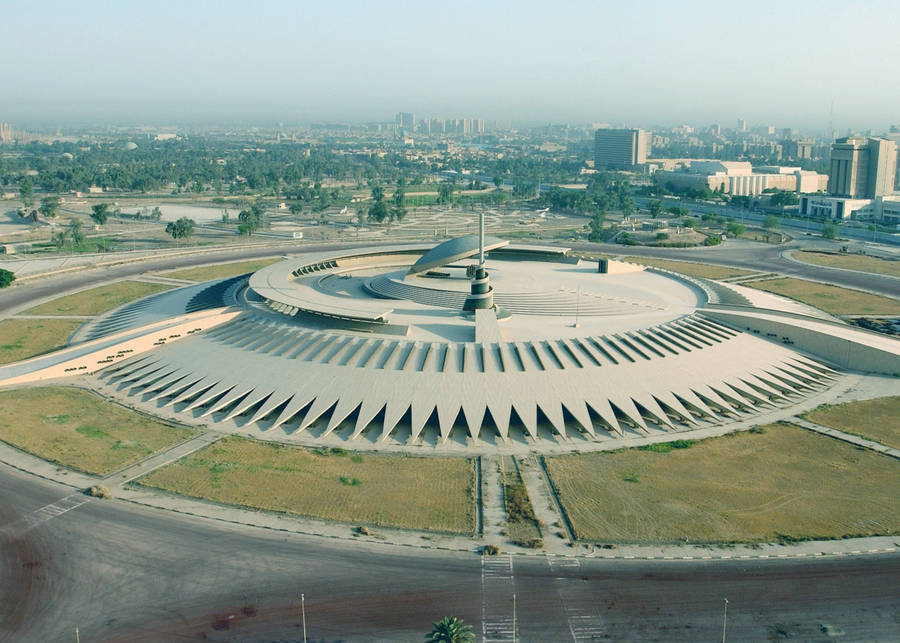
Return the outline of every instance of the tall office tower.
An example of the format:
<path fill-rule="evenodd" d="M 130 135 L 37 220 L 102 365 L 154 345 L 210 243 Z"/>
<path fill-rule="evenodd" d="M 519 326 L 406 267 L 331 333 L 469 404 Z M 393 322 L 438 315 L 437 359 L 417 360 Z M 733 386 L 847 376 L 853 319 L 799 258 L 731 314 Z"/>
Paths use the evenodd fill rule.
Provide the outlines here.
<path fill-rule="evenodd" d="M 484 134 L 485 132 L 485 120 L 480 118 L 476 120 L 475 128 L 477 133 L 480 134 Z"/>
<path fill-rule="evenodd" d="M 595 133 L 595 139 L 594 160 L 596 169 L 633 169 L 637 166 L 646 163 L 650 150 L 651 133 L 640 129 L 598 129 Z"/>
<path fill-rule="evenodd" d="M 6 143 L 13 142 L 13 135 L 11 125 L 8 123 L 0 123 L 0 142 Z"/>
<path fill-rule="evenodd" d="M 853 137 L 845 137 L 837 140 L 831 147 L 831 163 L 829 175 L 829 193 L 834 196 L 850 198 L 873 198 L 893 193 L 897 159 L 897 143 L 884 139 Z"/>
<path fill-rule="evenodd" d="M 737 124 L 737 131 L 740 132 L 747 132 L 747 123 L 746 119 L 738 119 Z"/>
<path fill-rule="evenodd" d="M 396 114 L 395 121 L 399 129 L 403 129 L 407 132 L 415 132 L 416 128 L 415 115 L 412 113 L 401 113 Z"/>

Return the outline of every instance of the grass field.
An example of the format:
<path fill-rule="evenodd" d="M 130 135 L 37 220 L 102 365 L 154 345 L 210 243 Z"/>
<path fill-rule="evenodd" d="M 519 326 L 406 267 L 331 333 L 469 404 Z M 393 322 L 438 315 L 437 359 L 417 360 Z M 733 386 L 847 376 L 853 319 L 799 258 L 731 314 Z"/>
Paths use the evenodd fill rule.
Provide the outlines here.
<path fill-rule="evenodd" d="M 18 319 L 12 318 L 0 321 L 0 364 L 4 364 L 14 362 L 45 353 L 64 347 L 67 339 L 83 322 L 77 320 L 59 319 Z"/>
<path fill-rule="evenodd" d="M 885 315 L 900 314 L 900 301 L 859 291 L 792 278 L 777 278 L 748 283 L 747 286 L 785 296 L 813 306 L 835 315 Z"/>
<path fill-rule="evenodd" d="M 189 496 L 220 502 L 335 521 L 471 534 L 474 530 L 474 470 L 472 461 L 459 458 L 420 458 L 391 455 L 338 453 L 254 441 L 238 437 L 230 437 L 140 479 L 142 484 Z"/>
<path fill-rule="evenodd" d="M 534 513 L 532 504 L 520 475 L 511 456 L 506 456 L 501 459 L 502 480 L 504 491 L 505 509 L 507 521 L 507 534 L 514 543 L 523 544 L 536 539 L 540 539 L 542 535 L 538 521 Z"/>
<path fill-rule="evenodd" d="M 715 265 L 657 259 L 646 257 L 636 257 L 630 256 L 623 259 L 628 262 L 666 269 L 701 278 L 716 279 L 724 279 L 754 274 L 750 271 Z"/>
<path fill-rule="evenodd" d="M 0 392 L 0 439 L 25 451 L 68 467 L 95 474 L 106 474 L 143 458 L 170 445 L 187 439 L 194 432 L 185 428 L 170 426 L 110 402 L 92 393 L 76 389 L 56 387 L 41 387 Z"/>
<path fill-rule="evenodd" d="M 819 424 L 879 442 L 890 447 L 900 449 L 900 396 L 890 396 L 835 405 L 824 405 L 806 414 L 806 419 Z"/>
<path fill-rule="evenodd" d="M 546 458 L 546 464 L 579 540 L 623 542 L 702 542 L 765 541 L 900 533 L 900 506 L 895 495 L 900 484 L 900 467 L 894 459 L 788 425 L 769 425 L 760 432 L 744 432 L 696 442 L 689 447 L 663 452 L 637 449 Z"/>
<path fill-rule="evenodd" d="M 26 311 L 22 314 L 61 315 L 96 315 L 128 302 L 153 294 L 171 289 L 171 286 L 159 284 L 130 281 L 121 281 L 107 285 L 64 296 L 44 303 Z"/>
<path fill-rule="evenodd" d="M 160 274 L 171 278 L 189 280 L 200 282 L 240 275 L 255 271 L 282 260 L 281 256 L 276 258 L 212 265 L 165 272 Z"/>
<path fill-rule="evenodd" d="M 807 251 L 794 251 L 791 256 L 798 261 L 822 266 L 848 269 L 900 277 L 900 261 L 882 259 L 865 255 L 828 253 Z"/>

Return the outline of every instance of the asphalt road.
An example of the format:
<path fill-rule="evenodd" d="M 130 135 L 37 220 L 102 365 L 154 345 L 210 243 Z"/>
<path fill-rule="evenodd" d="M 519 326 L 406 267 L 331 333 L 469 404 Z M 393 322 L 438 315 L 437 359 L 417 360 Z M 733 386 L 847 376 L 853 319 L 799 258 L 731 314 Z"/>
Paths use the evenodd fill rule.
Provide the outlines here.
<path fill-rule="evenodd" d="M 22 641 L 71 641 L 77 625 L 82 641 L 254 640 L 295 641 L 300 639 L 299 595 L 304 593 L 309 641 L 421 641 L 435 619 L 453 613 L 473 625 L 481 640 L 482 624 L 512 640 L 513 591 L 516 596 L 516 635 L 520 641 L 632 640 L 649 641 L 714 641 L 722 636 L 723 598 L 728 598 L 727 641 L 804 640 L 888 641 L 900 638 L 900 557 L 896 555 L 768 561 L 671 562 L 609 561 L 532 558 L 492 559 L 485 573 L 480 556 L 319 539 L 222 523 L 138 507 L 121 501 L 92 500 L 25 530 L 22 518 L 69 495 L 71 490 L 3 466 L 0 474 L 0 639 Z"/>
<path fill-rule="evenodd" d="M 577 243 L 571 244 L 574 249 L 593 251 L 617 255 L 641 256 L 690 261 L 700 261 L 757 271 L 782 273 L 786 275 L 818 281 L 844 287 L 869 291 L 900 298 L 900 279 L 895 277 L 830 268 L 801 263 L 786 259 L 783 255 L 787 250 L 813 246 L 830 247 L 836 251 L 841 244 L 827 245 L 817 242 L 794 241 L 784 245 L 764 244 L 739 240 L 728 240 L 722 246 L 695 248 L 656 248 L 610 244 L 589 244 Z"/>
<path fill-rule="evenodd" d="M 731 240 L 721 247 L 679 249 L 580 243 L 570 244 L 573 248 L 619 255 L 624 254 L 682 260 L 696 260 L 754 270 L 781 273 L 846 287 L 865 290 L 900 298 L 900 278 L 828 268 L 790 261 L 781 256 L 785 250 L 803 245 L 798 241 L 780 246 Z M 71 290 L 100 285 L 111 280 L 138 275 L 144 272 L 188 267 L 221 261 L 262 258 L 280 255 L 290 251 L 330 250 L 348 247 L 347 243 L 307 245 L 290 248 L 283 246 L 230 249 L 219 252 L 143 261 L 98 269 L 88 269 L 58 276 L 38 279 L 4 291 L 0 297 L 0 316 L 5 315 L 34 300 L 61 294 Z"/>
<path fill-rule="evenodd" d="M 610 640 L 717 640 L 721 635 L 723 598 L 729 598 L 727 640 L 766 640 L 792 637 L 799 640 L 898 640 L 900 629 L 900 555 L 793 560 L 692 562 L 605 561 L 537 558 L 486 559 L 464 554 L 319 539 L 204 520 L 113 501 L 93 500 L 61 513 L 73 503 L 71 490 L 0 465 L 0 640 L 71 641 L 77 625 L 82 641 L 235 640 L 299 640 L 299 594 L 305 593 L 308 636 L 310 641 L 421 641 L 433 621 L 453 613 L 474 626 L 512 640 L 513 593 L 516 597 L 516 635 L 520 641 Z M 258 249 L 144 262 L 38 281 L 2 293 L 0 314 L 38 298 L 151 270 L 191 266 L 222 259 L 248 259 L 282 254 L 284 248 Z M 775 260 L 781 249 L 747 244 L 748 249 L 734 248 L 702 250 L 704 259 L 738 265 Z M 684 251 L 654 250 L 655 256 L 685 257 Z"/>

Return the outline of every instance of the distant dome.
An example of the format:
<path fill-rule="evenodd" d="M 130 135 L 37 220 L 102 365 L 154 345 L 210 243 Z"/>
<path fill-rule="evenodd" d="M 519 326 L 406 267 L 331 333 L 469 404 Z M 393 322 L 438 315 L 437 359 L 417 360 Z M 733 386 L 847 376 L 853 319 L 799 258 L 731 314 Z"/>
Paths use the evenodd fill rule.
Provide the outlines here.
<path fill-rule="evenodd" d="M 138 147 L 136 143 L 128 141 L 124 146 L 126 150 L 134 150 Z"/>
<path fill-rule="evenodd" d="M 70 153 L 66 152 L 67 153 L 62 153 L 61 156 L 62 158 L 68 160 L 72 160 L 74 159 L 74 155 Z"/>

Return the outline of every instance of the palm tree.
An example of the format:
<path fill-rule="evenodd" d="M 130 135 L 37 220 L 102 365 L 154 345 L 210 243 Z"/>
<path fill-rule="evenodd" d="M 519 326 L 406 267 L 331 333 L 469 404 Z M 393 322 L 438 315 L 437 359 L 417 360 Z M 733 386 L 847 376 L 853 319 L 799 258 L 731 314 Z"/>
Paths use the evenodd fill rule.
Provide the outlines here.
<path fill-rule="evenodd" d="M 433 624 L 433 630 L 426 638 L 426 643 L 473 643 L 475 639 L 470 626 L 465 625 L 462 620 L 454 616 L 446 616 L 438 622 Z"/>

